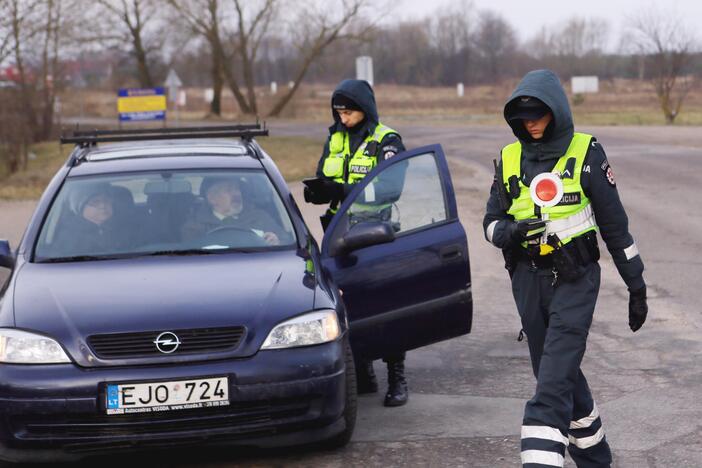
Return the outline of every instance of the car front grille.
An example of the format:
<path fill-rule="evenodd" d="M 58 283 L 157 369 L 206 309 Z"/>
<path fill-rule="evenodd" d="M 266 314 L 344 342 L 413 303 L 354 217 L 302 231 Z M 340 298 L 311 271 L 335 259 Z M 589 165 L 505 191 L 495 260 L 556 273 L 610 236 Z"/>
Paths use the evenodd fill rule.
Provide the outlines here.
<path fill-rule="evenodd" d="M 195 329 L 168 330 L 172 335 L 168 334 L 167 338 L 175 335 L 180 343 L 174 352 L 166 353 L 158 349 L 155 342 L 165 330 L 142 332 L 93 335 L 88 338 L 88 342 L 94 353 L 99 357 L 105 359 L 118 359 L 203 353 L 224 351 L 236 348 L 242 340 L 245 334 L 245 328 L 241 326 L 233 327 Z"/>

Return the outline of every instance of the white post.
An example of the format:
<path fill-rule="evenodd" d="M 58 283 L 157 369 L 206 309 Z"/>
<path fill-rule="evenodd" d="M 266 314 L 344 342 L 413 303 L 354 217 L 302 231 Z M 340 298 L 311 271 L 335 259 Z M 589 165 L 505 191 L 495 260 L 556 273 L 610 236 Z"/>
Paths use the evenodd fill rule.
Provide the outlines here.
<path fill-rule="evenodd" d="M 460 97 L 464 97 L 464 84 L 462 83 L 458 83 L 457 86 L 457 96 Z"/>
<path fill-rule="evenodd" d="M 371 56 L 360 56 L 356 58 L 356 73 L 357 79 L 362 80 L 366 80 L 372 87 L 374 83 L 373 68 L 373 62 Z"/>
<path fill-rule="evenodd" d="M 273 81 L 272 81 L 270 85 L 271 94 L 276 96 L 278 88 L 277 82 Z"/>

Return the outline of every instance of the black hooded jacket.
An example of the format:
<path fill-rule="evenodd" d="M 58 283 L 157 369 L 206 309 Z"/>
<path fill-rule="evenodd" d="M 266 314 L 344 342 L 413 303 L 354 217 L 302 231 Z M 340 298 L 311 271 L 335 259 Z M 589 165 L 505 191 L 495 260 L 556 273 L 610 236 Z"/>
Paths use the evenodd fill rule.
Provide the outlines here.
<path fill-rule="evenodd" d="M 518 85 L 505 105 L 504 116 L 522 145 L 521 169 L 523 176 L 523 183 L 528 186 L 536 175 L 551 171 L 560 157 L 566 152 L 574 133 L 572 115 L 566 95 L 557 76 L 549 70 L 537 70 L 528 73 Z M 633 239 L 628 230 L 628 218 L 619 197 L 611 167 L 601 145 L 594 138 L 584 161 L 581 182 L 585 193 L 590 200 L 600 232 L 623 280 L 631 290 L 637 290 L 645 285 L 642 275 L 644 268 L 640 255 L 631 256 Z M 516 246 L 511 239 L 509 225 L 515 220 L 501 208 L 496 184 L 503 182 L 496 177 L 491 188 L 483 224 L 486 238 L 496 246 L 503 249 Z M 522 119 L 509 119 L 515 110 L 515 104 L 519 98 L 526 96 L 538 98 L 550 108 L 553 118 L 541 140 L 533 140 L 525 130 Z M 498 173 L 502 171 L 500 162 Z M 630 253 L 627 259 L 626 248 Z M 487 234 L 491 230 L 492 238 Z"/>
<path fill-rule="evenodd" d="M 332 108 L 333 125 L 329 127 L 329 136 L 327 140 L 317 167 L 316 176 L 324 177 L 322 169 L 326 158 L 329 154 L 329 147 L 331 135 L 339 131 L 348 132 L 350 149 L 352 156 L 364 140 L 373 133 L 379 122 L 378 113 L 374 93 L 370 85 L 365 80 L 346 79 L 339 84 L 332 95 L 332 102 L 336 95 L 342 95 L 352 100 L 361 108 L 365 115 L 364 121 L 349 130 L 341 123 L 338 113 Z M 405 150 L 400 134 L 390 133 L 380 143 L 378 153 L 378 162 L 389 158 Z"/>

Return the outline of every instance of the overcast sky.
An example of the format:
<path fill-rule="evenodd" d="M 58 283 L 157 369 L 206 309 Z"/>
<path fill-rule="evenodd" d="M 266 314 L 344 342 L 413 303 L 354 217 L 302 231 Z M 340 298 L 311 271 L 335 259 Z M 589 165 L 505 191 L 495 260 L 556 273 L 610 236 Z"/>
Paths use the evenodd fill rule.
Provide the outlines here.
<path fill-rule="evenodd" d="M 659 10 L 665 8 L 672 9 L 684 18 L 688 19 L 690 28 L 697 29 L 702 21 L 702 0 L 588 0 L 584 1 L 570 0 L 473 0 L 473 4 L 476 9 L 490 9 L 503 15 L 517 31 L 521 40 L 532 38 L 544 26 L 553 26 L 574 16 L 595 17 L 605 19 L 610 23 L 612 40 L 616 41 L 625 25 L 627 16 L 651 6 Z M 391 16 L 397 14 L 402 19 L 421 17 L 437 13 L 464 0 L 400 0 L 402 13 L 393 12 Z"/>

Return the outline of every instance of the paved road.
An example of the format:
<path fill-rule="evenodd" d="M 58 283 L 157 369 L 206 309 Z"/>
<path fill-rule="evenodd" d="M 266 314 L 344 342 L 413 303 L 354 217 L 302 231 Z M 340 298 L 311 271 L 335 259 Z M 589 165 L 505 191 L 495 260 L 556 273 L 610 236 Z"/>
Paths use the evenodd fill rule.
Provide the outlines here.
<path fill-rule="evenodd" d="M 699 279 L 702 275 L 702 261 L 694 256 L 702 250 L 702 217 L 695 208 L 701 195 L 696 178 L 702 171 L 702 132 L 697 128 L 631 127 L 582 129 L 596 134 L 605 147 L 630 218 L 630 225 L 645 262 L 650 299 L 650 318 L 642 330 L 632 335 L 627 326 L 627 291 L 607 254 L 603 260 L 603 284 L 583 366 L 598 402 L 617 467 L 702 467 L 702 405 L 698 396 L 702 387 L 702 369 L 699 364 L 702 348 Z M 441 142 L 450 159 L 462 222 L 468 231 L 471 254 L 475 311 L 473 334 L 409 353 L 407 363 L 411 395 L 408 406 L 388 410 L 381 405 L 381 394 L 360 397 L 359 420 L 353 441 L 346 449 L 334 452 L 302 450 L 269 452 L 194 451 L 154 456 L 156 465 L 255 466 L 438 466 L 517 467 L 518 463 L 518 435 L 524 401 L 532 395 L 535 381 L 531 375 L 526 344 L 515 341 L 520 327 L 500 253 L 483 240 L 480 224 L 491 179 L 491 161 L 511 136 L 506 129 L 495 127 L 399 126 L 409 147 Z M 33 203 L 0 203 L 0 237 L 18 238 Z M 323 134 L 318 125 L 281 123 L 270 126 L 276 134 Z M 309 223 L 316 225 L 314 208 L 304 208 Z M 384 374 L 378 361 L 376 369 L 384 381 Z"/>

